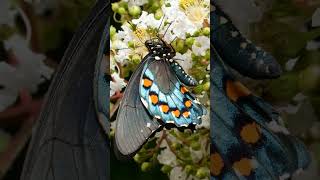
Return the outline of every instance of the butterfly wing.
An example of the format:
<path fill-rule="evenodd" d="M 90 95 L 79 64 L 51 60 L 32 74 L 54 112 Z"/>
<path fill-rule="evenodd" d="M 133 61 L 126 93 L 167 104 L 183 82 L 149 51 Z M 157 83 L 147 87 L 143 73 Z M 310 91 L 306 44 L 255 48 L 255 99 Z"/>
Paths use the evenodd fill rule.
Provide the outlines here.
<path fill-rule="evenodd" d="M 177 77 L 173 70 L 170 66 L 169 62 L 164 60 L 153 60 L 143 66 L 144 68 L 142 73 L 142 77 L 140 81 L 140 92 L 141 100 L 152 116 L 158 119 L 160 119 L 165 123 L 174 123 L 177 127 L 183 126 L 187 126 L 191 124 L 197 124 L 201 123 L 201 118 L 206 112 L 205 107 L 199 103 L 199 102 L 188 90 L 180 81 Z M 151 58 L 155 58 L 152 55 Z"/>
<path fill-rule="evenodd" d="M 131 77 L 128 85 L 125 90 L 124 95 L 120 104 L 117 116 L 116 121 L 115 139 L 118 150 L 124 155 L 130 155 L 136 152 L 146 141 L 152 134 L 154 132 L 158 129 L 160 125 L 157 121 L 153 119 L 145 108 L 140 99 L 139 92 L 139 83 L 141 78 L 144 65 L 148 63 L 152 60 L 151 56 L 146 56 L 134 73 Z"/>
<path fill-rule="evenodd" d="M 39 118 L 35 125 L 28 151 L 21 176 L 22 180 L 74 179 L 109 179 L 109 140 L 99 124 L 94 106 L 93 87 L 92 89 L 96 63 L 102 59 L 97 59 L 100 39 L 108 33 L 108 28 L 110 1 L 97 1 L 96 5 L 93 9 L 91 14 L 75 35 L 67 50 L 49 90 L 46 100 Z"/>
<path fill-rule="evenodd" d="M 256 46 L 250 41 L 241 35 L 241 33 L 232 23 L 231 19 L 215 4 L 215 0 L 211 1 L 213 4 L 211 15 L 212 22 L 211 23 L 212 31 L 211 37 L 211 41 L 221 57 L 229 66 L 235 69 L 244 75 L 253 78 L 257 79 L 266 78 L 272 78 L 280 76 L 282 72 L 281 67 L 272 55 L 266 52 L 259 47 Z"/>
<path fill-rule="evenodd" d="M 191 76 L 185 72 L 180 64 L 173 60 L 171 61 L 173 62 L 168 61 L 170 62 L 170 67 L 171 65 L 172 69 L 180 81 L 187 86 L 194 86 L 198 85 L 198 82 Z"/>
<path fill-rule="evenodd" d="M 232 176 L 235 179 L 276 179 L 289 177 L 294 174 L 296 170 L 306 168 L 310 160 L 309 154 L 303 144 L 296 138 L 290 135 L 288 131 L 281 124 L 278 113 L 267 103 L 260 98 L 255 96 L 239 82 L 235 80 L 226 68 L 217 53 L 214 50 L 214 56 L 211 62 L 212 69 L 211 74 L 211 92 L 212 96 L 211 117 L 211 130 L 212 151 L 211 158 L 214 159 L 211 169 L 212 179 L 227 179 Z"/>

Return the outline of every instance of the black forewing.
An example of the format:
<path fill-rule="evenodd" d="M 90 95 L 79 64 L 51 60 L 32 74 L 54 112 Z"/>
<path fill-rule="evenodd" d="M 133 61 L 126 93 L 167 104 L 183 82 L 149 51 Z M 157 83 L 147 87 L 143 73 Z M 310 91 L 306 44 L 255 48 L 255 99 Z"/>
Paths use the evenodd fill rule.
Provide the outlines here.
<path fill-rule="evenodd" d="M 68 179 L 68 180 L 79 179 L 99 179 L 104 180 L 109 179 L 109 141 L 98 122 L 94 104 L 93 93 L 93 82 L 95 67 L 100 41 L 102 37 L 103 31 L 108 22 L 110 14 L 109 8 L 110 2 L 101 0 L 97 2 L 89 17 L 75 35 L 67 50 L 50 88 L 43 109 L 35 127 L 21 177 L 22 180 Z"/>
<path fill-rule="evenodd" d="M 147 55 L 144 59 L 131 77 L 129 82 L 125 90 L 124 95 L 120 104 L 117 116 L 116 121 L 115 139 L 118 150 L 124 155 L 131 155 L 135 153 L 146 141 L 153 133 L 154 131 L 158 129 L 160 124 L 150 116 L 141 101 L 139 93 L 139 88 L 142 71 L 145 64 L 155 59 L 151 55 Z"/>

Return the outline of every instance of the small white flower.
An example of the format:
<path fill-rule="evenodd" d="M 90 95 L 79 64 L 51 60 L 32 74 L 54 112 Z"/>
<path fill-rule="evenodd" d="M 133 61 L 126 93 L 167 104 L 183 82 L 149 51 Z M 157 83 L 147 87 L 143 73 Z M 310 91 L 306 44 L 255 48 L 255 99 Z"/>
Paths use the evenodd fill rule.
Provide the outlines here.
<path fill-rule="evenodd" d="M 130 49 L 120 49 L 122 50 L 118 50 L 116 54 L 114 55 L 114 59 L 119 63 L 123 65 L 124 65 L 129 58 L 129 55 L 131 51 Z"/>
<path fill-rule="evenodd" d="M 294 67 L 299 59 L 299 57 L 295 57 L 297 58 L 290 59 L 286 62 L 285 67 L 286 70 L 289 71 L 293 70 Z"/>
<path fill-rule="evenodd" d="M 195 38 L 195 42 L 192 46 L 192 51 L 193 51 L 195 55 L 202 56 L 204 56 L 205 55 L 207 50 L 210 49 L 210 39 L 208 37 L 204 36 L 200 36 Z"/>
<path fill-rule="evenodd" d="M 210 129 L 210 118 L 209 113 L 208 113 L 202 117 L 202 123 L 196 126 L 198 128 L 203 128 Z M 207 111 L 208 112 L 211 112 L 209 111 L 208 110 L 207 108 Z"/>
<path fill-rule="evenodd" d="M 189 71 L 190 68 L 191 70 L 193 63 L 192 64 L 191 52 L 192 54 L 191 50 L 188 50 L 187 52 L 183 54 L 177 53 L 176 52 L 176 56 L 173 58 L 177 59 L 179 60 L 177 60 L 184 70 L 187 72 Z"/>
<path fill-rule="evenodd" d="M 113 81 L 110 81 L 110 96 L 114 95 L 115 93 L 116 92 L 121 90 L 128 84 L 124 81 L 125 80 L 121 78 L 118 73 L 112 73 L 111 77 L 113 78 Z"/>
<path fill-rule="evenodd" d="M 177 165 L 177 160 L 175 154 L 173 153 L 172 152 L 169 148 L 165 141 L 161 142 L 165 145 L 166 143 L 165 149 L 161 151 L 159 155 L 158 154 L 157 158 L 159 162 L 160 163 L 164 165 L 167 165 L 172 166 L 172 167 Z"/>
<path fill-rule="evenodd" d="M 178 166 L 176 167 L 175 167 L 171 170 L 170 175 L 170 180 L 186 180 L 187 178 L 187 173 L 184 171 L 183 171 L 182 167 Z"/>
<path fill-rule="evenodd" d="M 134 5 L 139 6 L 141 6 L 149 2 L 147 1 L 149 0 L 123 0 L 121 1 L 128 2 L 129 7 Z"/>
<path fill-rule="evenodd" d="M 155 14 L 151 13 L 150 14 L 145 11 L 144 12 L 143 10 L 141 15 L 138 19 L 134 19 L 132 20 L 133 24 L 137 25 L 138 28 L 147 29 L 148 27 L 151 28 L 158 28 L 161 22 L 161 20 L 159 20 L 155 19 L 154 15 Z"/>
<path fill-rule="evenodd" d="M 127 48 L 128 48 L 127 44 L 120 40 L 114 40 L 110 42 L 111 46 L 111 49 L 120 50 Z"/>
<path fill-rule="evenodd" d="M 197 151 L 193 150 L 190 146 L 191 157 L 194 163 L 195 162 L 199 162 L 203 157 L 203 151 L 201 150 Z"/>
<path fill-rule="evenodd" d="M 36 92 L 38 84 L 44 81 L 43 77 L 50 79 L 54 70 L 45 65 L 43 61 L 46 57 L 44 55 L 35 53 L 31 50 L 30 50 L 26 41 L 24 38 L 18 35 L 14 35 L 4 42 L 5 48 L 11 51 L 18 61 L 18 66 L 14 67 L 4 62 L 0 63 L 0 85 L 5 88 L 0 90 L 0 111 L 4 109 L 9 105 L 13 104 L 17 97 L 20 90 L 25 89 L 31 92 Z"/>

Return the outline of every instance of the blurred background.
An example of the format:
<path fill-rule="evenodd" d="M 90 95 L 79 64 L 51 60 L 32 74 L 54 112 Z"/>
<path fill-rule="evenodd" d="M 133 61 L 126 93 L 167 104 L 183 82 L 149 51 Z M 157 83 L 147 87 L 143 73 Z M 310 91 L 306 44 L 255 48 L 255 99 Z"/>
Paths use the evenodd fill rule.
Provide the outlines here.
<path fill-rule="evenodd" d="M 0 5 L 0 179 L 12 180 L 19 179 L 29 139 L 31 135 L 32 126 L 39 113 L 43 99 L 55 70 L 61 59 L 65 50 L 75 31 L 89 12 L 95 0 L 1 0 Z M 309 169 L 302 175 L 305 180 L 319 179 L 320 147 L 320 50 L 320 0 L 229 0 L 225 0 L 225 10 L 234 20 L 237 26 L 253 41 L 273 54 L 282 65 L 284 73 L 279 79 L 264 81 L 255 81 L 246 78 L 240 77 L 250 89 L 270 102 L 281 112 L 284 120 L 291 132 L 303 139 L 312 153 L 313 161 Z M 134 161 L 126 162 L 118 162 L 112 154 L 111 159 L 112 179 L 167 179 L 166 175 L 160 172 L 160 167 L 147 172 L 142 173 L 139 166 Z"/>

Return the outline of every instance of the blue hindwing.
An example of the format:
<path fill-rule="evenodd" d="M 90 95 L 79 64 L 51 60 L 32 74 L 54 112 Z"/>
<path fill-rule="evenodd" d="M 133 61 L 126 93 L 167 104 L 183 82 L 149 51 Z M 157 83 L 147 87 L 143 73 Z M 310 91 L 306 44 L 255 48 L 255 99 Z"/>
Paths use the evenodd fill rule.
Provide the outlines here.
<path fill-rule="evenodd" d="M 144 66 L 143 72 L 140 81 L 140 88 L 139 92 L 142 102 L 150 114 L 154 117 L 161 120 L 165 123 L 173 123 L 179 127 L 183 126 L 187 126 L 191 124 L 201 124 L 201 118 L 206 112 L 205 107 L 198 102 L 198 101 L 181 82 L 176 75 L 175 70 L 174 72 L 169 62 L 162 60 L 154 60 Z"/>

